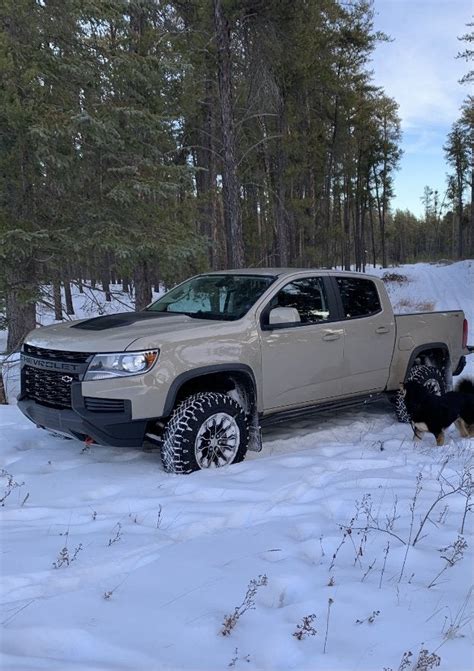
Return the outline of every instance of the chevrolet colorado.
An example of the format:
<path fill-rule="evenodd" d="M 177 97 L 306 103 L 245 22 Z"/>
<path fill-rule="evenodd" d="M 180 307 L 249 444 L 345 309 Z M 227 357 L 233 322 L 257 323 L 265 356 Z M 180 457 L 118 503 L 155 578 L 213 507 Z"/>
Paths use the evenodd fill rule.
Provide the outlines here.
<path fill-rule="evenodd" d="M 438 394 L 451 387 L 452 376 L 462 371 L 467 353 L 467 323 L 462 310 L 394 315 L 383 281 L 360 273 L 302 269 L 250 269 L 202 274 L 181 283 L 140 312 L 128 312 L 37 328 L 26 337 L 21 354 L 21 391 L 17 403 L 24 414 L 38 426 L 82 440 L 110 446 L 141 446 L 146 439 L 159 443 L 165 470 L 180 474 L 242 461 L 248 449 L 261 450 L 260 427 L 268 422 L 278 421 L 322 408 L 348 406 L 372 400 L 385 393 L 393 394 L 399 419 L 405 419 L 403 400 L 397 392 L 402 381 L 416 378 Z"/>

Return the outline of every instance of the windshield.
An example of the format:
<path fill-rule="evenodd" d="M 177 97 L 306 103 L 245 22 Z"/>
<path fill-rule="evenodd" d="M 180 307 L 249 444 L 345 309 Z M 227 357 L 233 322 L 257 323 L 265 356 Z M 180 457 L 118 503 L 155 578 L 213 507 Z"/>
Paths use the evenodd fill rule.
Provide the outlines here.
<path fill-rule="evenodd" d="M 185 314 L 199 319 L 235 320 L 244 316 L 250 308 L 272 283 L 277 278 L 270 276 L 222 274 L 218 275 L 202 275 L 189 280 L 171 290 L 146 309 L 161 312 Z"/>

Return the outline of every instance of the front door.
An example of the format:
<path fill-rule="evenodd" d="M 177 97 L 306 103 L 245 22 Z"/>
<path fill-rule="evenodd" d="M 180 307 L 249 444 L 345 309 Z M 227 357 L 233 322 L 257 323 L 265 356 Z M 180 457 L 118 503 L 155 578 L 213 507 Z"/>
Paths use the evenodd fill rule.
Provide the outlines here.
<path fill-rule="evenodd" d="M 278 291 L 262 313 L 261 348 L 262 352 L 263 398 L 265 411 L 309 404 L 340 396 L 343 364 L 344 331 L 340 324 L 332 324 L 336 311 L 336 306 L 329 300 L 326 282 L 322 277 L 308 277 L 291 281 Z M 268 326 L 268 312 L 275 307 L 291 307 L 297 309 L 301 321 L 297 324 Z"/>

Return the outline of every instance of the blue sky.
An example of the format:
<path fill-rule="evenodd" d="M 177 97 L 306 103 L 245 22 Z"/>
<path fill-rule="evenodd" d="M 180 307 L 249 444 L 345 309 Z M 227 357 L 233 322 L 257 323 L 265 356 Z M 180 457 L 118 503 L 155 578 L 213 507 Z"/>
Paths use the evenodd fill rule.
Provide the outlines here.
<path fill-rule="evenodd" d="M 461 104 L 469 92 L 467 85 L 461 86 L 458 81 L 468 68 L 466 62 L 454 57 L 465 45 L 456 38 L 468 31 L 466 24 L 472 21 L 473 7 L 472 0 L 374 0 L 375 16 L 375 28 L 392 36 L 392 42 L 379 45 L 373 59 L 374 81 L 399 103 L 399 110 L 402 121 L 404 155 L 395 180 L 395 198 L 392 204 L 394 208 L 407 209 L 420 216 L 424 210 L 420 199 L 426 184 L 444 195 L 446 188 L 446 176 L 447 168 L 444 160 L 443 145 L 453 122 L 458 118 Z"/>

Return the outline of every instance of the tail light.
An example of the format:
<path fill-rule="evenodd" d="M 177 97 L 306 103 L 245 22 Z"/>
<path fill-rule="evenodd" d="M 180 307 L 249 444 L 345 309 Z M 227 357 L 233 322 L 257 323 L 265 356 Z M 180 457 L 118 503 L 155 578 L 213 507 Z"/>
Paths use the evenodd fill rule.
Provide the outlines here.
<path fill-rule="evenodd" d="M 467 319 L 464 319 L 463 324 L 463 332 L 462 343 L 462 347 L 464 350 L 467 346 L 468 338 L 468 323 Z"/>

